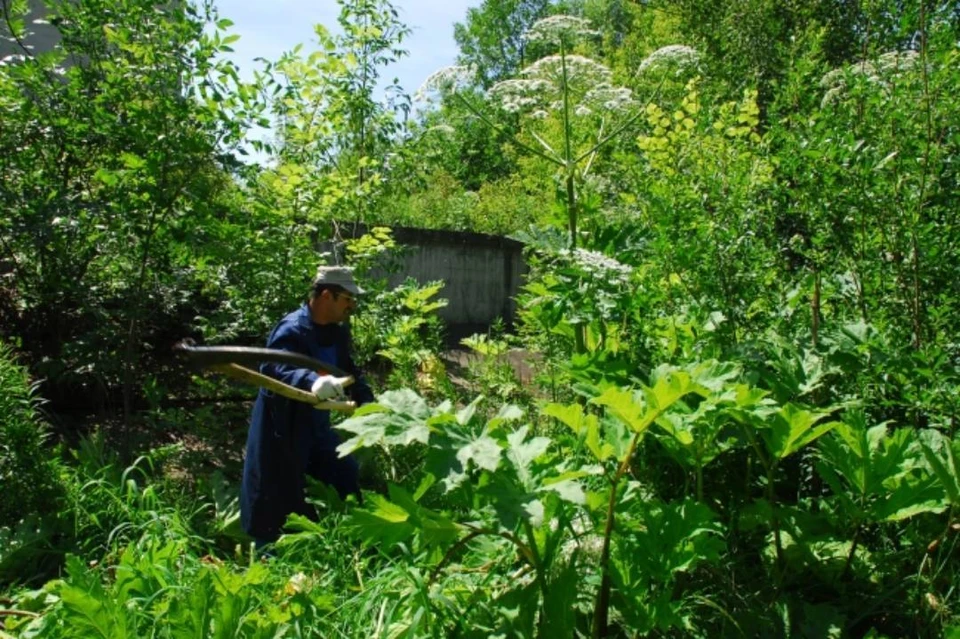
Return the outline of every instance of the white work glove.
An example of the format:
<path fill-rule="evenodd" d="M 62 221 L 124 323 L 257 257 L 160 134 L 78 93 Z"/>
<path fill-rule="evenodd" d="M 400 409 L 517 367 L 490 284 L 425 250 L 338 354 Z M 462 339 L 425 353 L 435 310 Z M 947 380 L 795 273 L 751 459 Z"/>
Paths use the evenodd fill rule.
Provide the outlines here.
<path fill-rule="evenodd" d="M 330 375 L 320 375 L 313 384 L 310 391 L 321 401 L 345 397 L 344 388 L 344 384 L 350 378 L 344 377 L 338 377 Z"/>

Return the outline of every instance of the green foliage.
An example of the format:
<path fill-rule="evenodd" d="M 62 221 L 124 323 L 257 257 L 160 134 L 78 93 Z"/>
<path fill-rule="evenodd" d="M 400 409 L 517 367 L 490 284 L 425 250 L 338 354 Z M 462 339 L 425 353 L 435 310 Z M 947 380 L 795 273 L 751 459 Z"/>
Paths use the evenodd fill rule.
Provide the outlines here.
<path fill-rule="evenodd" d="M 465 21 L 454 26 L 454 37 L 460 49 L 459 63 L 474 68 L 478 81 L 484 88 L 516 74 L 530 58 L 523 35 L 532 24 L 546 14 L 551 3 L 547 0 L 484 0 L 480 6 L 468 9 Z"/>
<path fill-rule="evenodd" d="M 389 378 L 391 385 L 416 385 L 421 372 L 429 378 L 423 380 L 428 386 L 439 381 L 433 378 L 440 373 L 437 358 L 442 342 L 441 336 L 442 326 L 435 312 L 447 305 L 446 299 L 434 299 L 443 287 L 443 282 L 432 282 L 422 286 L 409 277 L 405 283 L 393 289 L 379 292 L 369 301 L 369 309 L 356 317 L 353 322 L 354 343 L 359 361 L 371 360 L 375 354 L 385 358 L 390 364 Z"/>
<path fill-rule="evenodd" d="M 217 154 L 235 151 L 244 131 L 259 110 L 251 92 L 239 81 L 236 67 L 219 59 L 231 43 L 213 23 L 217 15 L 210 4 L 177 3 L 158 10 L 152 2 L 133 0 L 122 2 L 57 3 L 53 8 L 62 40 L 57 49 L 0 66 L 0 98 L 5 126 L 0 134 L 0 153 L 4 178 L 0 199 L 9 214 L 0 225 L 6 267 L 15 275 L 15 328 L 32 359 L 49 361 L 39 371 L 53 381 L 88 391 L 123 385 L 126 412 L 132 408 L 144 340 L 168 328 L 174 317 L 199 303 L 189 257 L 196 245 L 190 234 L 221 213 L 217 200 L 230 189 Z"/>
<path fill-rule="evenodd" d="M 956 158 L 958 13 L 950 3 L 607 2 L 483 2 L 457 29 L 468 74 L 438 73 L 420 94 L 440 93 L 440 108 L 404 121 L 412 103 L 395 84 L 375 100 L 379 80 L 409 34 L 392 5 L 382 0 L 342 0 L 338 31 L 317 26 L 317 52 L 294 51 L 263 67 L 248 86 L 221 57 L 236 39 L 210 7 L 125 0 L 57 4 L 61 49 L 7 59 L 0 67 L 0 202 L 0 322 L 24 356 L 30 375 L 0 352 L 1 479 L 21 500 L 0 505 L 0 579 L 32 586 L 59 574 L 40 590 L 4 592 L 3 633 L 26 636 L 384 636 L 952 636 L 958 624 L 958 413 Z M 347 260 L 373 281 L 353 324 L 358 356 L 392 388 L 342 423 L 343 453 L 372 454 L 376 486 L 359 505 L 338 503 L 312 488 L 320 521 L 294 516 L 270 559 L 257 560 L 237 528 L 235 476 L 227 463 L 214 475 L 170 478 L 186 447 L 160 446 L 131 463 L 117 455 L 108 439 L 88 438 L 49 466 L 29 379 L 45 378 L 55 403 L 97 398 L 107 413 L 124 383 L 128 426 L 142 397 L 145 430 L 186 439 L 194 456 L 216 447 L 192 445 L 211 431 L 234 432 L 233 411 L 178 402 L 180 377 L 163 362 L 165 344 L 194 329 L 210 341 L 237 342 L 260 335 L 301 296 L 318 259 L 314 247 L 353 219 L 371 224 L 371 234 L 347 243 Z M 398 248 L 384 222 L 515 234 L 531 247 L 516 337 L 494 331 L 465 341 L 476 361 L 467 376 L 483 395 L 464 406 L 441 365 L 440 283 L 406 283 L 391 290 L 376 278 Z M 270 125 L 275 119 L 276 141 L 247 143 L 268 160 L 262 168 L 237 163 L 249 125 Z M 535 379 L 522 387 L 502 360 L 512 346 L 535 352 Z M 2 5 L 7 30 L 21 38 L 30 28 L 22 1 Z"/>
<path fill-rule="evenodd" d="M 35 388 L 25 368 L 18 364 L 10 347 L 0 341 L 0 492 L 8 496 L 0 505 L 0 529 L 15 527 L 19 523 L 47 510 L 61 495 L 63 488 L 59 480 L 59 468 L 54 451 L 47 443 L 48 433 L 38 411 L 39 401 L 34 392 Z"/>
<path fill-rule="evenodd" d="M 766 196 L 773 180 L 773 167 L 758 131 L 759 115 L 755 92 L 746 92 L 740 101 L 724 103 L 714 110 L 704 110 L 696 82 L 690 82 L 679 106 L 665 108 L 652 104 L 645 109 L 649 133 L 636 139 L 649 165 L 637 178 L 637 192 L 628 196 L 629 202 L 650 203 L 639 221 L 652 231 L 649 242 L 658 258 L 647 272 L 651 286 L 665 287 L 668 305 L 676 295 L 696 298 L 709 309 L 721 311 L 728 322 L 720 330 L 735 330 L 745 321 L 770 309 L 762 308 L 765 298 L 760 292 L 770 284 L 775 259 L 768 242 L 772 232 Z M 700 246 L 699 252 L 685 251 L 686 246 Z"/>
<path fill-rule="evenodd" d="M 956 440 L 950 440 L 935 431 L 929 431 L 926 433 L 928 441 L 921 442 L 923 454 L 939 484 L 946 494 L 946 502 L 955 510 L 960 504 L 960 460 L 960 449 Z"/>
<path fill-rule="evenodd" d="M 860 60 L 829 70 L 805 60 L 794 69 L 796 76 L 776 107 L 784 116 L 775 136 L 777 144 L 800 151 L 780 154 L 780 169 L 789 188 L 780 222 L 794 264 L 806 266 L 815 276 L 821 272 L 844 274 L 846 291 L 831 295 L 837 307 L 820 304 L 816 311 L 825 315 L 855 311 L 863 321 L 895 328 L 919 350 L 937 331 L 954 298 L 952 277 L 945 275 L 944 264 L 955 264 L 956 231 L 940 208 L 953 198 L 942 191 L 943 180 L 954 173 L 948 158 L 954 153 L 948 132 L 958 105 L 944 90 L 956 82 L 956 52 L 944 41 L 951 29 L 928 13 L 922 49 L 866 47 Z M 816 92 L 800 99 L 800 82 L 820 82 Z M 913 25 L 918 16 L 903 17 Z M 830 192 L 829 204 L 821 195 Z M 816 277 L 807 289 L 818 286 Z"/>
<path fill-rule="evenodd" d="M 898 521 L 923 512 L 938 512 L 944 509 L 941 498 L 934 490 L 933 477 L 920 472 L 920 459 L 917 434 L 912 429 L 902 428 L 890 433 L 886 424 L 880 424 L 867 428 L 863 412 L 852 412 L 836 429 L 833 435 L 822 440 L 818 450 L 823 461 L 817 470 L 830 487 L 838 504 L 838 511 L 848 513 L 855 527 L 864 522 Z"/>
<path fill-rule="evenodd" d="M 365 221 L 394 188 L 389 176 L 396 170 L 389 158 L 401 126 L 396 114 L 409 110 L 409 99 L 395 81 L 387 85 L 387 102 L 378 101 L 374 96 L 383 68 L 407 55 L 400 45 L 411 30 L 399 21 L 397 11 L 389 0 L 338 0 L 341 8 L 338 19 L 341 33 L 333 36 L 322 24 L 314 28 L 321 48 L 305 56 L 301 54 L 299 45 L 275 63 L 267 64 L 262 77 L 265 86 L 273 95 L 270 108 L 278 127 L 277 163 L 276 174 L 288 192 L 279 194 L 279 204 L 292 207 L 295 217 L 315 222 L 326 219 Z"/>
<path fill-rule="evenodd" d="M 668 504 L 654 502 L 644 504 L 618 523 L 624 530 L 612 558 L 618 595 L 614 603 L 624 613 L 626 623 L 640 632 L 646 632 L 691 629 L 696 625 L 690 603 L 674 597 L 673 592 L 677 581 L 683 574 L 694 572 L 699 563 L 717 562 L 724 548 L 714 513 L 707 507 L 692 501 Z"/>
<path fill-rule="evenodd" d="M 115 563 L 106 570 L 99 566 L 87 566 L 75 555 L 68 558 L 65 578 L 47 585 L 46 615 L 22 628 L 26 634 L 56 631 L 59 637 L 101 637 L 106 638 L 152 636 L 279 637 L 292 619 L 307 627 L 316 627 L 316 620 L 331 610 L 331 596 L 313 586 L 312 579 L 301 573 L 288 575 L 288 582 L 263 564 L 255 562 L 244 568 L 237 568 L 218 560 L 204 561 L 189 552 L 184 540 L 161 541 L 148 536 L 126 547 Z"/>

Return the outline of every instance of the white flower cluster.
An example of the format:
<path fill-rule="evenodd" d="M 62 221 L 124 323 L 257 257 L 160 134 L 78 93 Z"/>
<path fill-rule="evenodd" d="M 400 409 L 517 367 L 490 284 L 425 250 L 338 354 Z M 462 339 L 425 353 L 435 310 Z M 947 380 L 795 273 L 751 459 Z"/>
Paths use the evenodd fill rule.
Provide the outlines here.
<path fill-rule="evenodd" d="M 648 70 L 659 68 L 671 67 L 681 69 L 692 66 L 696 66 L 699 62 L 700 56 L 696 50 L 688 46 L 682 45 L 668 45 L 653 52 L 642 61 L 638 68 L 638 73 L 642 73 Z"/>
<path fill-rule="evenodd" d="M 821 103 L 822 108 L 839 101 L 848 89 L 847 79 L 853 77 L 859 77 L 870 83 L 885 87 L 889 86 L 891 80 L 903 73 L 914 68 L 919 61 L 919 54 L 915 51 L 910 50 L 901 52 L 897 51 L 890 52 L 880 55 L 876 60 L 856 62 L 845 67 L 832 70 L 824 75 L 819 82 L 820 86 L 826 90 Z"/>
<path fill-rule="evenodd" d="M 919 52 L 912 50 L 906 51 L 895 51 L 882 54 L 873 64 L 873 75 L 876 76 L 885 73 L 898 73 L 913 68 L 920 59 Z"/>
<path fill-rule="evenodd" d="M 502 108 L 509 112 L 516 112 L 528 110 L 541 105 L 543 98 L 551 92 L 552 88 L 550 83 L 545 80 L 533 78 L 529 79 L 520 78 L 506 80 L 499 82 L 489 89 L 487 93 L 487 98 L 500 103 Z"/>
<path fill-rule="evenodd" d="M 428 103 L 439 95 L 456 91 L 461 87 L 471 82 L 475 74 L 475 70 L 469 66 L 448 66 L 440 69 L 431 74 L 423 83 L 415 93 L 413 97 L 414 102 Z"/>
<path fill-rule="evenodd" d="M 563 249 L 558 252 L 561 256 L 572 260 L 572 262 L 586 272 L 594 275 L 605 282 L 611 284 L 627 284 L 632 271 L 631 267 L 599 252 L 578 248 L 572 252 L 568 249 Z"/>
<path fill-rule="evenodd" d="M 427 128 L 424 132 L 424 134 L 429 133 L 436 133 L 442 136 L 447 137 L 451 137 L 455 136 L 456 132 L 452 126 L 445 124 L 440 124 Z"/>
<path fill-rule="evenodd" d="M 538 42 L 556 44 L 562 41 L 568 43 L 579 39 L 599 36 L 601 32 L 591 29 L 589 20 L 567 15 L 556 15 L 539 20 L 522 36 L 528 42 Z"/>
<path fill-rule="evenodd" d="M 565 62 L 568 82 L 572 84 L 596 85 L 610 82 L 612 78 L 612 72 L 604 65 L 584 56 L 576 55 L 566 55 L 565 60 L 559 55 L 553 55 L 542 58 L 524 70 L 523 75 L 532 78 L 539 78 L 554 81 L 558 86 L 563 76 L 563 66 Z"/>
<path fill-rule="evenodd" d="M 615 87 L 609 84 L 602 84 L 587 92 L 581 103 L 581 107 L 591 111 L 608 111 L 630 112 L 638 106 L 638 102 L 634 99 L 632 90 L 624 87 Z"/>
<path fill-rule="evenodd" d="M 552 55 L 539 60 L 522 71 L 522 77 L 501 81 L 488 90 L 487 99 L 498 103 L 505 111 L 527 113 L 535 119 L 545 119 L 551 111 L 558 112 L 564 108 L 564 88 L 567 93 L 573 113 L 582 117 L 597 113 L 628 112 L 638 106 L 630 89 L 611 85 L 612 73 L 609 68 L 589 58 L 578 55 Z M 566 69 L 566 88 L 564 84 L 564 65 Z"/>

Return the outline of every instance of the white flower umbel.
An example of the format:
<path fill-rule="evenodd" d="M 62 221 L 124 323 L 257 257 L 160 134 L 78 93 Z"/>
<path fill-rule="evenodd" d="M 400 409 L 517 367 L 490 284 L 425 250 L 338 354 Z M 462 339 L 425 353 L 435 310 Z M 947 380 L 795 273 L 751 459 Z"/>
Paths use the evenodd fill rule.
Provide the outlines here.
<path fill-rule="evenodd" d="M 636 108 L 638 104 L 630 89 L 611 85 L 612 73 L 609 68 L 589 58 L 578 55 L 552 55 L 539 60 L 522 71 L 522 77 L 499 82 L 487 91 L 488 99 L 499 104 L 505 111 L 532 115 L 536 119 L 545 119 L 550 112 L 559 113 L 564 107 L 564 88 L 567 94 L 572 115 L 585 117 L 597 114 L 626 113 Z"/>
<path fill-rule="evenodd" d="M 610 83 L 612 76 L 611 70 L 602 64 L 584 56 L 576 55 L 565 55 L 565 65 L 568 82 L 573 85 L 582 85 L 590 87 L 603 83 Z M 564 61 L 560 55 L 553 55 L 542 58 L 523 70 L 523 76 L 530 78 L 546 79 L 557 85 L 562 81 Z"/>
<path fill-rule="evenodd" d="M 448 93 L 454 92 L 470 83 L 476 74 L 473 67 L 456 65 L 441 68 L 430 75 L 413 95 L 413 102 L 430 103 Z"/>
<path fill-rule="evenodd" d="M 440 135 L 444 137 L 448 137 L 453 138 L 456 134 L 456 130 L 452 126 L 445 124 L 439 124 L 425 129 L 424 134 L 429 133 L 434 133 Z"/>
<path fill-rule="evenodd" d="M 603 112 L 617 111 L 622 112 L 628 112 L 638 107 L 639 103 L 635 99 L 631 90 L 624 87 L 617 87 L 607 84 L 602 84 L 590 90 L 583 97 L 581 104 L 595 110 Z"/>
<path fill-rule="evenodd" d="M 681 70 L 698 65 L 700 58 L 699 53 L 691 47 L 683 45 L 668 45 L 653 52 L 642 61 L 638 68 L 638 73 L 642 73 L 656 69 L 662 70 L 671 69 Z"/>
<path fill-rule="evenodd" d="M 555 15 L 540 20 L 534 23 L 528 31 L 523 35 L 523 39 L 532 43 L 545 43 L 550 44 L 571 43 L 582 39 L 601 36 L 600 32 L 591 28 L 590 22 L 584 19 L 567 15 Z"/>
<path fill-rule="evenodd" d="M 517 78 L 499 82 L 488 90 L 487 97 L 490 101 L 498 102 L 505 111 L 512 112 L 528 111 L 543 105 L 544 101 L 552 92 L 552 88 L 546 80 L 534 78 Z"/>
<path fill-rule="evenodd" d="M 633 269 L 629 266 L 621 263 L 615 259 L 598 252 L 585 249 L 578 248 L 571 252 L 568 248 L 559 251 L 559 255 L 570 260 L 583 271 L 593 275 L 600 281 L 610 284 L 627 284 Z"/>
<path fill-rule="evenodd" d="M 25 62 L 27 59 L 25 55 L 19 54 L 11 54 L 0 59 L 0 66 L 4 66 L 13 65 Z"/>
<path fill-rule="evenodd" d="M 903 74 L 915 68 L 919 60 L 919 55 L 915 50 L 886 52 L 874 60 L 857 62 L 828 72 L 821 78 L 819 85 L 826 90 L 821 102 L 821 109 L 841 101 L 848 90 L 850 81 L 862 80 L 886 90 L 890 87 L 894 80 Z"/>

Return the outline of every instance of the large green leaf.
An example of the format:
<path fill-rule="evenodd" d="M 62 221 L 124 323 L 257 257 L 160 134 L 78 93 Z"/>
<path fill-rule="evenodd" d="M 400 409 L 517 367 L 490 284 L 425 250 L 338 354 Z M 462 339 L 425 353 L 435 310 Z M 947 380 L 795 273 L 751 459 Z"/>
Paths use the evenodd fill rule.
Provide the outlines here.
<path fill-rule="evenodd" d="M 530 522 L 534 526 L 540 526 L 543 522 L 543 517 L 546 509 L 539 495 L 526 490 L 512 477 L 507 473 L 500 472 L 487 477 L 487 482 L 478 488 L 478 492 L 496 513 L 499 526 L 509 531 L 514 531 L 522 521 Z"/>
<path fill-rule="evenodd" d="M 563 473 L 557 476 L 543 479 L 541 486 L 540 491 L 548 491 L 555 492 L 559 497 L 565 501 L 580 505 L 586 505 L 586 494 L 581 483 L 578 480 L 591 474 L 585 470 L 578 470 Z"/>
<path fill-rule="evenodd" d="M 618 542 L 615 546 L 614 562 L 623 587 L 629 590 L 645 590 L 654 583 L 659 589 L 670 583 L 677 573 L 690 571 L 700 562 L 717 560 L 724 546 L 716 522 L 716 515 L 705 505 L 689 499 L 681 502 L 664 503 L 656 500 L 645 503 L 639 508 L 635 518 L 624 518 Z"/>
<path fill-rule="evenodd" d="M 541 410 L 542 414 L 553 417 L 571 429 L 575 435 L 582 435 L 591 420 L 596 421 L 596 416 L 585 414 L 582 405 L 578 404 L 563 405 L 561 404 L 551 403 L 545 405 Z"/>
<path fill-rule="evenodd" d="M 547 584 L 546 594 L 543 601 L 543 620 L 541 637 L 558 637 L 569 636 L 575 624 L 579 591 L 582 586 L 581 576 L 577 568 L 578 553 L 574 553 L 560 568 L 552 573 Z"/>
<path fill-rule="evenodd" d="M 76 556 L 68 556 L 67 561 L 68 579 L 62 583 L 57 593 L 65 609 L 65 620 L 72 636 L 102 637 L 104 639 L 122 639 L 135 636 L 134 626 L 127 614 L 127 608 L 106 592 L 96 572 L 88 570 Z"/>
<path fill-rule="evenodd" d="M 627 424 L 634 433 L 643 434 L 655 420 L 686 394 L 694 390 L 694 386 L 688 373 L 681 371 L 663 372 L 652 387 L 644 387 L 640 394 L 627 390 L 612 388 L 590 401 L 605 407 L 617 418 Z"/>
<path fill-rule="evenodd" d="M 542 408 L 542 413 L 548 416 L 553 417 L 571 429 L 577 437 L 582 437 L 587 449 L 598 461 L 602 462 L 616 456 L 618 448 L 601 437 L 601 428 L 599 420 L 596 415 L 585 413 L 583 406 L 579 404 L 562 405 L 558 404 L 547 404 Z"/>
<path fill-rule="evenodd" d="M 886 521 L 890 522 L 901 521 L 926 512 L 940 513 L 947 509 L 949 504 L 945 499 L 943 490 L 934 477 L 930 476 L 919 479 L 904 478 L 896 483 L 871 509 L 870 515 L 878 521 Z"/>
<path fill-rule="evenodd" d="M 409 514 L 408 521 L 420 531 L 423 543 L 427 546 L 442 545 L 455 541 L 460 531 L 459 527 L 448 517 L 440 513 L 421 506 L 408 492 L 396 485 L 390 485 L 389 490 L 390 498 L 394 504 Z"/>
<path fill-rule="evenodd" d="M 691 378 L 691 382 L 698 393 L 706 397 L 712 394 L 718 393 L 728 387 L 741 373 L 739 365 L 731 362 L 722 362 L 715 360 L 699 362 L 685 368 Z"/>
<path fill-rule="evenodd" d="M 101 637 L 105 639 L 122 639 L 131 636 L 122 612 L 115 604 L 94 592 L 89 592 L 66 583 L 58 591 L 67 613 L 66 618 L 76 636 Z"/>
<path fill-rule="evenodd" d="M 808 411 L 793 404 L 788 403 L 775 412 L 767 423 L 769 427 L 762 430 L 761 434 L 767 446 L 768 450 L 775 458 L 782 459 L 794 453 L 836 427 L 838 422 L 818 423 L 830 414 L 826 412 Z"/>
<path fill-rule="evenodd" d="M 837 424 L 833 433 L 818 442 L 820 461 L 817 465 L 818 472 L 833 492 L 832 499 L 838 502 L 845 515 L 854 521 L 891 522 L 904 520 L 922 513 L 943 511 L 947 505 L 938 482 L 918 465 L 919 450 L 915 428 L 900 428 L 889 434 L 886 423 L 868 427 L 865 412 L 853 409 L 845 415 L 844 422 Z"/>
<path fill-rule="evenodd" d="M 627 435 L 625 426 L 620 423 L 604 425 L 602 436 L 600 423 L 595 417 L 587 423 L 587 433 L 585 439 L 585 443 L 588 449 L 600 463 L 612 458 L 619 459 L 626 454 L 629 444 L 629 435 Z"/>
<path fill-rule="evenodd" d="M 408 388 L 396 391 L 389 391 L 381 395 L 376 403 L 366 405 L 357 410 L 355 414 L 337 425 L 337 429 L 353 434 L 336 449 L 341 456 L 346 456 L 361 448 L 408 446 L 415 443 L 425 444 L 429 441 L 431 424 L 453 418 L 448 415 L 431 410 L 423 399 Z"/>
<path fill-rule="evenodd" d="M 876 521 L 895 521 L 943 507 L 930 481 L 916 478 L 916 431 L 911 428 L 902 428 L 889 433 L 885 423 L 868 427 L 864 411 L 852 410 L 847 413 L 831 435 L 821 439 L 818 444 L 820 461 L 816 467 L 846 512 L 858 519 L 867 518 Z"/>
<path fill-rule="evenodd" d="M 688 393 L 699 390 L 698 385 L 694 383 L 689 373 L 682 371 L 670 371 L 657 376 L 654 385 L 643 389 L 646 400 L 646 410 L 654 413 L 649 417 L 645 416 L 645 420 L 649 419 L 651 422 L 664 413 L 676 402 Z"/>
<path fill-rule="evenodd" d="M 376 545 L 381 544 L 386 548 L 408 539 L 414 534 L 416 528 L 410 521 L 410 513 L 400 506 L 392 503 L 383 496 L 370 493 L 363 508 L 354 509 L 344 522 L 345 529 L 356 535 L 365 543 L 369 545 Z"/>
<path fill-rule="evenodd" d="M 467 469 L 472 461 L 480 470 L 495 471 L 500 463 L 502 450 L 499 443 L 487 434 L 482 434 L 467 442 L 456 451 L 456 458 L 462 468 Z"/>
<path fill-rule="evenodd" d="M 937 431 L 927 430 L 922 434 L 921 445 L 923 454 L 939 483 L 944 490 L 950 503 L 955 507 L 960 506 L 960 461 L 960 440 L 950 440 Z"/>
<path fill-rule="evenodd" d="M 534 461 L 544 455 L 550 443 L 550 439 L 545 437 L 533 437 L 527 441 L 528 426 L 524 426 L 508 435 L 507 440 L 506 456 L 512 465 L 522 487 L 527 490 L 533 490 L 535 486 L 533 480 L 534 470 L 532 466 Z"/>

